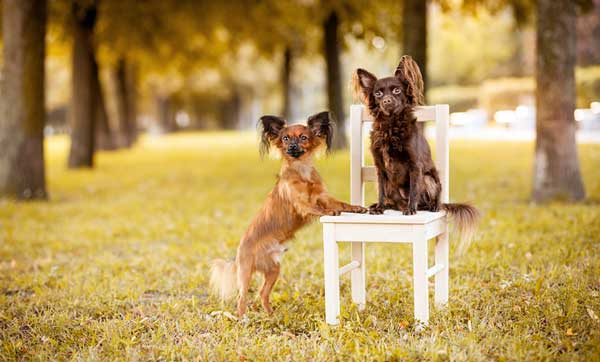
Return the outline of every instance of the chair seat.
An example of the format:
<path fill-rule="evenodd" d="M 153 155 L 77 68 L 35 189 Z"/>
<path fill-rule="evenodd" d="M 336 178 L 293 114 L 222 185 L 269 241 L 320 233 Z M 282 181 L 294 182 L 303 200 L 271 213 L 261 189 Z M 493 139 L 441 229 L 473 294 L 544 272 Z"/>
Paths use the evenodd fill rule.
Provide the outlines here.
<path fill-rule="evenodd" d="M 384 214 L 378 215 L 351 213 L 343 213 L 338 216 L 323 216 L 319 219 L 321 223 L 361 224 L 400 224 L 423 225 L 442 218 L 446 215 L 446 211 L 435 212 L 419 211 L 414 215 L 403 215 L 402 212 L 394 210 L 385 210 Z"/>

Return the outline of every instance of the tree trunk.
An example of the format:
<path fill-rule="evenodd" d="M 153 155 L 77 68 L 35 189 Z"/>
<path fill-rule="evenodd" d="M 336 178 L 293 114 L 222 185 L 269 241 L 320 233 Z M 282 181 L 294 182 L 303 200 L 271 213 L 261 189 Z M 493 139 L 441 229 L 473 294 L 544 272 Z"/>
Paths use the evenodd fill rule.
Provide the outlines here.
<path fill-rule="evenodd" d="M 97 149 L 108 150 L 114 150 L 116 147 L 113 133 L 111 129 L 105 104 L 103 91 L 100 83 L 99 68 L 97 63 L 95 60 L 93 66 L 93 84 L 96 102 L 95 103 L 95 143 Z"/>
<path fill-rule="evenodd" d="M 71 146 L 68 164 L 69 168 L 88 167 L 93 166 L 95 124 L 97 99 L 94 85 L 96 73 L 94 72 L 95 64 L 95 54 L 93 40 L 93 32 L 96 20 L 96 9 L 95 5 L 82 9 L 76 2 L 72 2 L 73 29 L 72 82 L 71 113 Z"/>
<path fill-rule="evenodd" d="M 577 148 L 575 136 L 576 128 L 574 117 L 575 99 L 575 83 L 574 70 L 576 59 L 576 3 L 570 0 L 537 0 L 537 26 L 536 105 L 537 112 L 536 121 L 536 140 L 533 191 L 533 201 L 542 202 L 554 199 L 581 200 L 586 196 L 580 172 Z"/>
<path fill-rule="evenodd" d="M 419 65 L 424 83 L 423 94 L 427 104 L 427 95 L 426 91 L 428 83 L 427 74 L 427 0 L 404 0 L 403 5 L 402 23 L 403 47 L 403 53 L 412 57 L 415 62 Z M 424 132 L 425 123 L 419 121 L 418 126 Z"/>
<path fill-rule="evenodd" d="M 427 73 L 427 1 L 423 0 L 404 0 L 403 5 L 402 23 L 403 47 L 403 54 L 411 56 L 420 67 L 425 86 L 428 84 Z"/>
<path fill-rule="evenodd" d="M 285 119 L 289 121 L 292 116 L 291 102 L 292 100 L 292 86 L 291 82 L 292 66 L 292 52 L 289 46 L 285 48 L 284 55 L 282 71 L 282 77 L 283 105 L 282 114 Z"/>
<path fill-rule="evenodd" d="M 156 99 L 157 113 L 157 117 L 159 124 L 160 129 L 162 133 L 168 133 L 173 132 L 177 130 L 177 125 L 175 121 L 175 116 L 172 108 L 172 104 L 171 97 L 167 96 L 157 96 Z"/>
<path fill-rule="evenodd" d="M 130 68 L 125 58 L 120 58 L 114 73 L 116 100 L 118 133 L 118 143 L 120 147 L 129 147 L 134 143 L 136 136 L 136 122 L 135 97 L 133 85 L 135 81 L 129 76 Z"/>
<path fill-rule="evenodd" d="M 44 66 L 45 52 L 46 17 L 46 0 L 4 0 L 2 5 L 3 27 L 3 59 L 4 63 L 1 104 L 0 127 L 0 195 L 16 197 L 22 199 L 47 199 L 45 180 L 43 145 L 43 131 L 45 120 Z"/>
<path fill-rule="evenodd" d="M 577 59 L 578 65 L 587 66 L 600 65 L 600 0 L 590 1 L 590 10 L 585 13 L 577 17 L 577 31 L 578 35 L 577 40 L 578 44 Z"/>
<path fill-rule="evenodd" d="M 223 101 L 221 108 L 221 128 L 229 130 L 238 128 L 241 113 L 242 103 L 242 99 L 240 93 L 236 89 L 235 84 L 232 88 L 232 93 L 227 99 Z"/>
<path fill-rule="evenodd" d="M 131 146 L 136 142 L 138 136 L 137 127 L 137 97 L 138 69 L 135 63 L 128 62 L 126 66 L 128 77 L 126 77 L 127 81 L 127 87 L 128 115 L 127 132 L 128 140 L 128 145 Z"/>
<path fill-rule="evenodd" d="M 324 50 L 327 72 L 327 91 L 329 110 L 333 112 L 336 118 L 336 133 L 333 142 L 334 149 L 341 149 L 346 147 L 347 143 L 345 129 L 345 118 L 342 93 L 341 69 L 340 54 L 340 40 L 338 34 L 339 20 L 337 15 L 334 10 L 326 19 L 323 24 L 324 36 Z"/>

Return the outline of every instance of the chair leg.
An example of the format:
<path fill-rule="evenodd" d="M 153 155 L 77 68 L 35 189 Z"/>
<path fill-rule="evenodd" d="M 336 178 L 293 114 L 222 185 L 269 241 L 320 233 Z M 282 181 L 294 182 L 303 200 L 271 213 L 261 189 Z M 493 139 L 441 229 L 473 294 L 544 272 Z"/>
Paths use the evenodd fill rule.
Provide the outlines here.
<path fill-rule="evenodd" d="M 445 266 L 435 277 L 435 296 L 434 296 L 436 305 L 441 306 L 447 304 L 449 291 L 449 237 L 447 224 L 444 227 L 445 232 L 437 237 L 435 252 L 435 264 L 437 265 L 441 264 Z"/>
<path fill-rule="evenodd" d="M 351 271 L 351 281 L 352 299 L 353 303 L 357 304 L 359 310 L 363 310 L 365 308 L 366 300 L 366 283 L 365 276 L 366 272 L 365 265 L 365 243 L 359 242 L 351 243 L 352 261 L 358 261 L 361 266 Z"/>
<path fill-rule="evenodd" d="M 424 235 L 413 242 L 413 278 L 414 300 L 414 311 L 415 321 L 424 325 L 427 325 L 429 317 L 428 283 L 427 273 L 428 265 L 428 245 L 426 237 Z"/>
<path fill-rule="evenodd" d="M 340 306 L 339 279 L 339 268 L 338 247 L 334 233 L 334 224 L 324 224 L 324 263 L 325 293 L 325 312 L 326 324 L 335 325 L 339 324 Z"/>

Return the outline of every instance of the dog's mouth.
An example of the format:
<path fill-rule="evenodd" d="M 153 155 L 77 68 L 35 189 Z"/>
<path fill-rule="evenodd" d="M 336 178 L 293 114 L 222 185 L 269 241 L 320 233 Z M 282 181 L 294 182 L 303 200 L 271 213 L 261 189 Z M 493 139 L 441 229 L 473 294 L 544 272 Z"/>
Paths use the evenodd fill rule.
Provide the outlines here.
<path fill-rule="evenodd" d="M 295 158 L 298 158 L 304 154 L 306 152 L 303 150 L 289 150 L 288 149 L 287 154 Z"/>
<path fill-rule="evenodd" d="M 380 107 L 380 108 L 384 115 L 388 116 L 401 110 L 402 107 L 400 105 L 396 104 L 382 104 Z"/>

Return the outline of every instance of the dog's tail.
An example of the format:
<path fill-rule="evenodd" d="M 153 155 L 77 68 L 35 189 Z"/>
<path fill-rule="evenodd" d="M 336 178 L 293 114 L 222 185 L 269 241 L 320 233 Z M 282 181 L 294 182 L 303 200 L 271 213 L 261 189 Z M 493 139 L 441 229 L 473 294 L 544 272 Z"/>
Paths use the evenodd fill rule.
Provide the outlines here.
<path fill-rule="evenodd" d="M 460 240 L 458 254 L 463 254 L 468 248 L 472 240 L 477 229 L 478 223 L 481 215 L 478 209 L 468 204 L 456 203 L 447 203 L 442 205 L 442 210 L 447 212 L 456 229 L 460 235 Z"/>
<path fill-rule="evenodd" d="M 222 300 L 230 299 L 235 293 L 238 288 L 237 284 L 237 263 L 233 260 L 217 259 L 211 262 L 211 270 L 210 285 L 212 290 L 221 297 Z"/>

